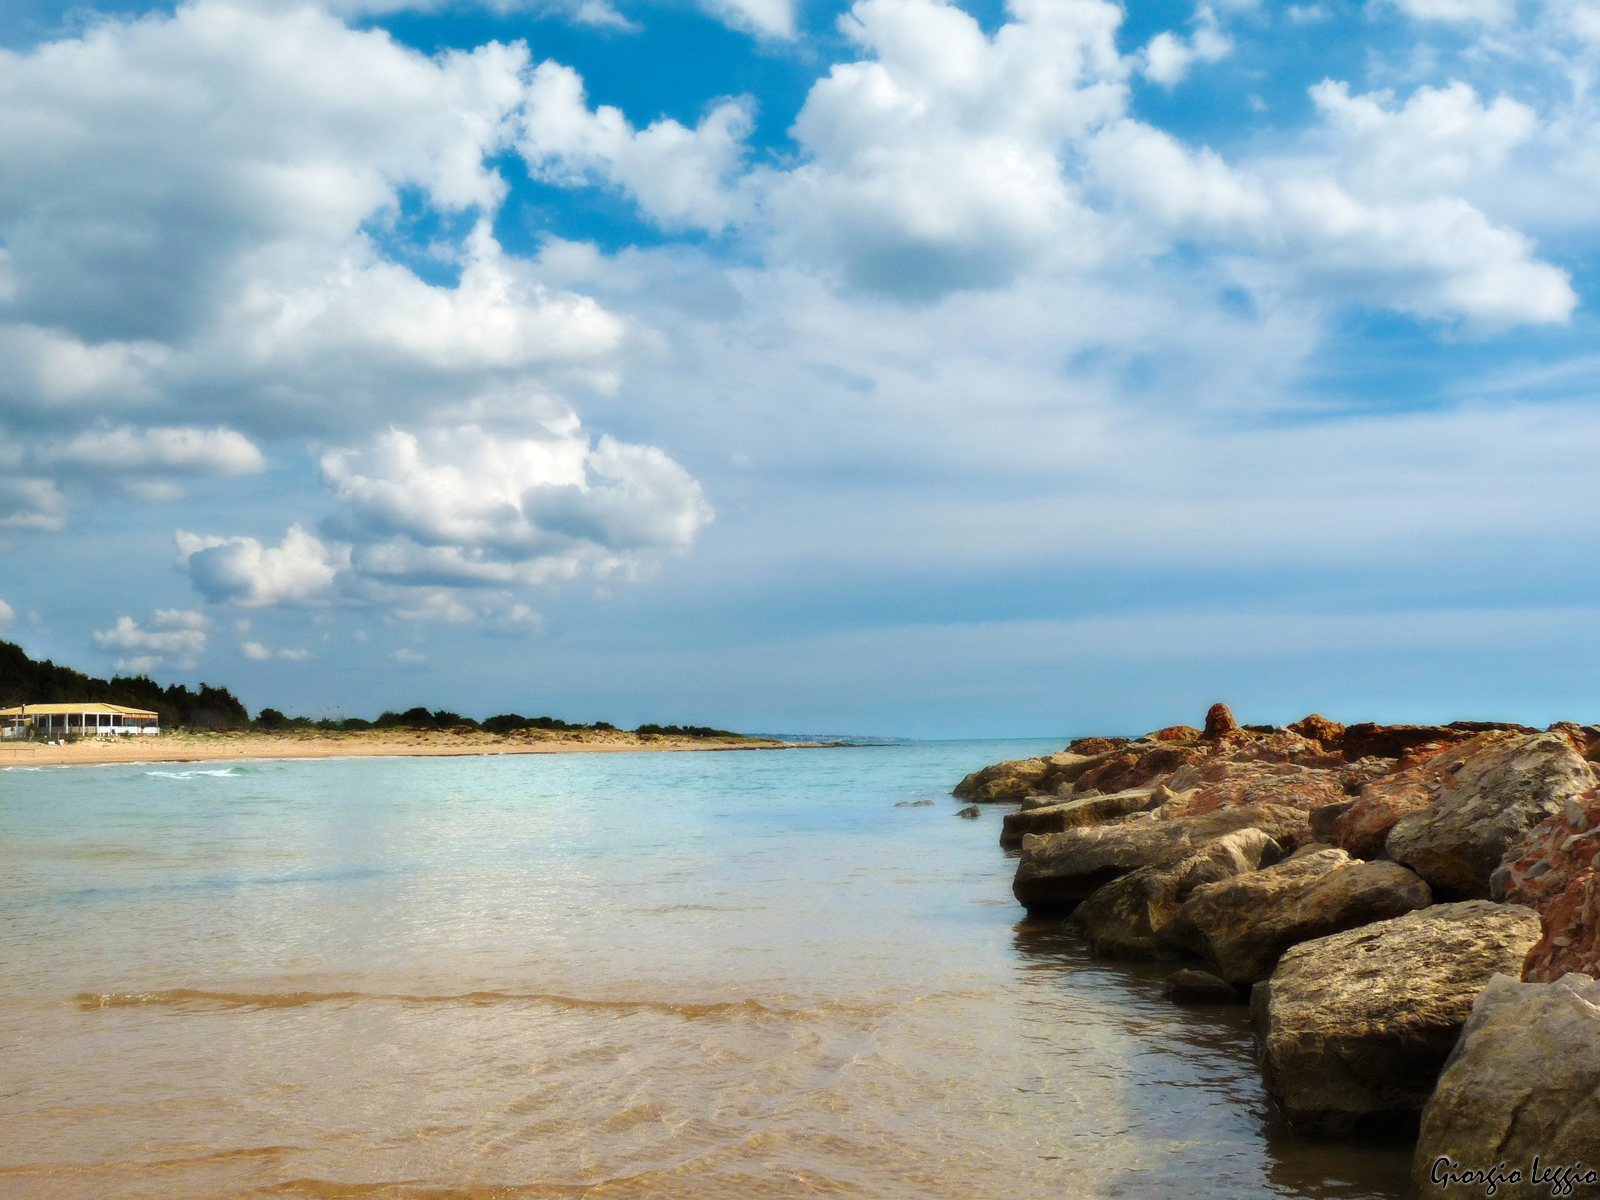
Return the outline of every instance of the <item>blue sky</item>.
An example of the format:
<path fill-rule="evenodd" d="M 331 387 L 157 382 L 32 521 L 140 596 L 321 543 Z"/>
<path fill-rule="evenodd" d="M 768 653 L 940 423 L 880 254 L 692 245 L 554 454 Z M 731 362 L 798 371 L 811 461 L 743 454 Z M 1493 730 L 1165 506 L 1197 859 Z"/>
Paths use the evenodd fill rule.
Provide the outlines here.
<path fill-rule="evenodd" d="M 230 684 L 252 708 L 360 715 L 421 703 L 469 712 L 942 737 L 1127 732 L 1197 717 L 1219 697 L 1253 720 L 1597 719 L 1596 284 L 1600 268 L 1600 4 L 1482 0 L 1117 5 L 1097 0 L 956 6 L 928 0 L 489 3 L 245 0 L 102 8 L 23 0 L 0 15 L 0 633 L 80 669 Z"/>

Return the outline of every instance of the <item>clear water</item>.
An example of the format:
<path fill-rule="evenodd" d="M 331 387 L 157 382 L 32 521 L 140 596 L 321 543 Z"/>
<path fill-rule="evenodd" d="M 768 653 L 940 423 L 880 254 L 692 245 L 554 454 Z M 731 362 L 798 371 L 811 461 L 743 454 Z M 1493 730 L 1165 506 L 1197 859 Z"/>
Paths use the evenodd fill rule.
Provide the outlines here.
<path fill-rule="evenodd" d="M 1299 1142 L 1275 1123 L 1257 1082 L 1243 1009 L 1179 1009 L 1157 997 L 1166 968 L 1095 962 L 1054 924 L 1027 924 L 1009 894 L 1013 864 L 997 847 L 999 811 L 960 821 L 948 788 L 977 765 L 1058 748 L 1056 743 L 967 742 L 765 752 L 340 760 L 169 767 L 130 766 L 0 771 L 0 1197 L 812 1197 L 1395 1197 L 1405 1195 L 1406 1152 Z"/>

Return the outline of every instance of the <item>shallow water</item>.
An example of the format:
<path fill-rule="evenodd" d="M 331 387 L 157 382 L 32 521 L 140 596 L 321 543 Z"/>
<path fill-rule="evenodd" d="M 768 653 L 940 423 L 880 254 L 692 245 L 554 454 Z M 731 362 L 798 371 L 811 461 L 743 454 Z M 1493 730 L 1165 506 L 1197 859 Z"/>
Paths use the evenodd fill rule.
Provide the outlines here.
<path fill-rule="evenodd" d="M 958 821 L 948 787 L 979 764 L 1057 749 L 1058 743 L 963 742 L 833 750 L 262 762 L 211 769 L 133 766 L 0 772 L 0 1197 L 457 1197 L 1403 1197 L 1406 1152 L 1325 1146 L 1293 1139 L 1272 1117 L 1252 1064 L 1244 1009 L 1180 1009 L 1157 998 L 1167 968 L 1096 962 L 1054 923 L 1027 924 L 1009 894 L 1013 865 L 997 847 L 998 811 Z"/>

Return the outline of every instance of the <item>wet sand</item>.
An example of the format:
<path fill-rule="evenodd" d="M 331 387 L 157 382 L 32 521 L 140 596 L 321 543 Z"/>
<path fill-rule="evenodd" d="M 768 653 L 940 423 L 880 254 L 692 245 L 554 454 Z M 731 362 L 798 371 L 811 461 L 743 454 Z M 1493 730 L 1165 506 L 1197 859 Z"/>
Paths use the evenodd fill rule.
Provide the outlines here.
<path fill-rule="evenodd" d="M 470 730 L 452 731 L 387 729 L 354 732 L 288 731 L 273 733 L 251 732 L 182 732 L 83 740 L 74 744 L 0 743 L 0 766 L 86 765 L 120 763 L 312 758 L 672 751 L 783 749 L 786 743 L 768 739 L 673 738 L 618 731 L 561 732 L 529 730 L 502 735 Z"/>

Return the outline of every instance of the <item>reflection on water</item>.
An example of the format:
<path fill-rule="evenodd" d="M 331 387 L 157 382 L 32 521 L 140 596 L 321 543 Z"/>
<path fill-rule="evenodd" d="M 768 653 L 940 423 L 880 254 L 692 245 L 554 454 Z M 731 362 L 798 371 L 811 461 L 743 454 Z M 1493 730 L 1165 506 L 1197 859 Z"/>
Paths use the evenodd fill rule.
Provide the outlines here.
<path fill-rule="evenodd" d="M 1244 1008 L 1180 1009 L 1158 999 L 1168 967 L 1096 962 L 1055 924 L 1018 923 L 995 814 L 955 821 L 948 785 L 980 763 L 1054 747 L 983 743 L 732 755 L 632 755 L 251 764 L 226 778 L 120 767 L 8 776 L 0 788 L 0 867 L 6 919 L 0 927 L 0 1080 L 8 1121 L 0 1197 L 789 1197 L 1402 1196 L 1404 1154 L 1300 1143 L 1274 1122 L 1254 1071 Z"/>

